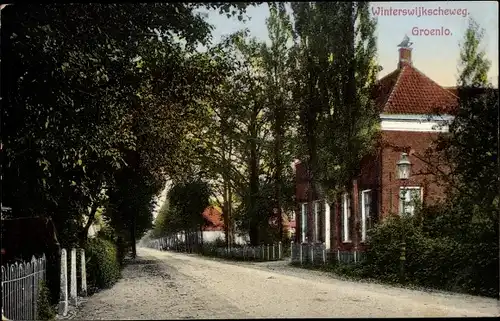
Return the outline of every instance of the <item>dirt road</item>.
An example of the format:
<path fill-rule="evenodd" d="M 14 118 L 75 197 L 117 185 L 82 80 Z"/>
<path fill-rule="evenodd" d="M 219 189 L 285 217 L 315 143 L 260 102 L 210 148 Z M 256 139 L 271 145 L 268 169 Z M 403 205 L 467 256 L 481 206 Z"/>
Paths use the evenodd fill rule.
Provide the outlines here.
<path fill-rule="evenodd" d="M 111 289 L 98 293 L 91 297 L 79 308 L 75 318 L 88 320 L 133 319 L 158 319 L 300 317 L 396 317 L 483 316 L 499 316 L 498 300 L 461 295 L 420 292 L 381 285 L 337 280 L 323 273 L 305 270 L 286 266 L 283 262 L 267 263 L 232 263 L 190 255 L 158 251 L 141 248 L 138 252 L 139 256 L 136 262 L 126 267 L 123 273 L 123 278 Z"/>

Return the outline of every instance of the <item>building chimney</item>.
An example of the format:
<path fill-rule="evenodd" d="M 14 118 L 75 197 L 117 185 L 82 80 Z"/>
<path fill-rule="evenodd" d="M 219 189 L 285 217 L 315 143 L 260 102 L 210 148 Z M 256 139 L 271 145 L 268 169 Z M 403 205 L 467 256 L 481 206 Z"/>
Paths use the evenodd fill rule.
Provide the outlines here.
<path fill-rule="evenodd" d="M 401 68 L 406 65 L 412 65 L 411 52 L 412 54 L 412 48 L 406 47 L 403 47 L 399 48 L 399 68 Z"/>

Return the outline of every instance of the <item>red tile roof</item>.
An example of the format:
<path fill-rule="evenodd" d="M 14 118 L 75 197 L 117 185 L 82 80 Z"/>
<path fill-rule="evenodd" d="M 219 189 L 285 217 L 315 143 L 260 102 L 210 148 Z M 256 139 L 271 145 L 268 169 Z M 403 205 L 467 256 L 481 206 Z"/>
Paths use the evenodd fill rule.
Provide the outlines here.
<path fill-rule="evenodd" d="M 393 114 L 422 114 L 426 115 L 438 113 L 451 113 L 458 107 L 458 98 L 452 90 L 445 89 L 429 78 L 410 64 L 404 64 L 404 65 L 381 79 L 377 83 L 375 100 L 382 113 Z"/>
<path fill-rule="evenodd" d="M 208 231 L 223 231 L 224 229 L 224 224 L 222 218 L 222 214 L 218 209 L 213 206 L 210 206 L 206 208 L 202 214 L 206 222 L 205 227 L 204 225 L 203 230 Z"/>

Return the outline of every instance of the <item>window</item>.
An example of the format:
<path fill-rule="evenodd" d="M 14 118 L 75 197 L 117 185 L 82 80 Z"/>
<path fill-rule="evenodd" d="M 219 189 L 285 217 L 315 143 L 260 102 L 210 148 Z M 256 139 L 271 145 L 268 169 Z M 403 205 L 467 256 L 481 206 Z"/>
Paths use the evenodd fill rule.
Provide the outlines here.
<path fill-rule="evenodd" d="M 306 242 L 307 221 L 307 203 L 302 203 L 301 206 L 301 239 L 303 243 Z"/>
<path fill-rule="evenodd" d="M 341 223 L 342 241 L 345 242 L 349 242 L 351 241 L 350 232 L 350 201 L 348 193 L 344 193 L 342 197 L 341 218 Z"/>
<path fill-rule="evenodd" d="M 400 190 L 399 213 L 400 215 L 404 213 L 411 216 L 415 214 L 415 209 L 418 204 L 422 201 L 422 191 L 420 187 L 401 187 Z"/>
<path fill-rule="evenodd" d="M 363 190 L 361 193 L 361 220 L 362 218 L 361 225 L 361 241 L 365 243 L 367 236 L 367 231 L 372 227 L 371 206 L 372 202 L 371 197 L 371 190 Z"/>

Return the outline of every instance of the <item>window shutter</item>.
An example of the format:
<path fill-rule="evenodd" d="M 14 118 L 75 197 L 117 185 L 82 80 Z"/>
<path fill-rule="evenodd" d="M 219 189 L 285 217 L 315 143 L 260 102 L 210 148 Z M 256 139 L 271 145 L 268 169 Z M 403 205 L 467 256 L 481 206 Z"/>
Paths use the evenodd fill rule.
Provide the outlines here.
<path fill-rule="evenodd" d="M 340 212 L 339 219 L 340 217 L 340 230 L 341 238 L 340 242 L 343 242 L 345 239 L 345 229 L 344 227 L 346 223 L 345 220 L 344 210 L 345 212 L 344 203 L 344 196 L 342 195 L 339 208 Z"/>

